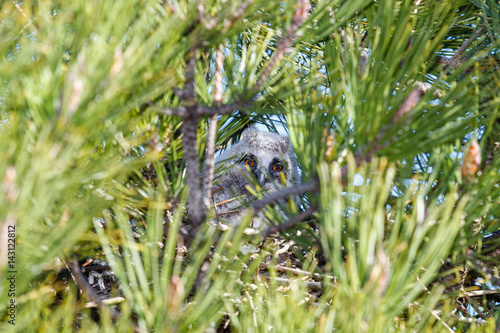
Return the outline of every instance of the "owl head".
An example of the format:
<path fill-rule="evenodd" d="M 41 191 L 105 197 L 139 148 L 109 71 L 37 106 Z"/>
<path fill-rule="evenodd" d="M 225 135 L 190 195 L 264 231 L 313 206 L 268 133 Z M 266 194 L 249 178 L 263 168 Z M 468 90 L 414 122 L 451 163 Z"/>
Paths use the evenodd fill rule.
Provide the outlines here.
<path fill-rule="evenodd" d="M 281 187 L 281 182 L 284 176 L 287 185 L 295 184 L 299 182 L 299 178 L 296 159 L 289 138 L 278 134 L 267 132 L 261 132 L 252 127 L 243 132 L 240 141 L 220 155 L 217 160 L 232 164 L 232 173 L 237 172 L 253 179 L 257 181 L 261 188 L 271 190 L 272 188 Z"/>

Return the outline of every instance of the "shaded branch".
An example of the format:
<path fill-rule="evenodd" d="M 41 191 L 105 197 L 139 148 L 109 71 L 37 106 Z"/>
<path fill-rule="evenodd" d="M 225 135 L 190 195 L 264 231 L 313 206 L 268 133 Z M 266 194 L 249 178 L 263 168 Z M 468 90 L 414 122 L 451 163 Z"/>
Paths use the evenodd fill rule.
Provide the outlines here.
<path fill-rule="evenodd" d="M 278 225 L 274 225 L 269 227 L 262 233 L 262 237 L 265 238 L 269 237 L 271 234 L 275 233 L 280 232 L 287 229 L 292 227 L 298 223 L 302 221 L 313 214 L 313 213 L 317 211 L 316 207 L 311 207 L 306 210 L 302 212 L 298 215 L 292 218 L 285 222 Z"/>
<path fill-rule="evenodd" d="M 466 291 L 465 294 L 470 297 L 475 297 L 489 295 L 500 295 L 500 290 L 474 290 L 470 291 Z"/>
<path fill-rule="evenodd" d="M 314 289 L 317 290 L 323 290 L 324 288 L 321 282 L 311 281 L 305 281 L 299 280 L 308 288 Z M 279 277 L 275 277 L 272 279 L 280 285 L 285 286 L 289 286 L 291 282 L 296 281 L 296 279 L 292 279 Z M 265 280 L 269 280 L 269 277 L 264 275 L 260 275 L 261 278 Z"/>
<path fill-rule="evenodd" d="M 242 96 L 238 96 L 236 100 L 232 103 L 228 104 L 209 106 L 195 105 L 192 111 L 197 117 L 219 115 L 229 114 L 235 110 L 240 108 L 244 105 L 244 101 Z M 187 106 L 180 106 L 175 108 L 166 108 L 156 109 L 155 112 L 168 116 L 178 116 L 182 118 L 187 116 Z"/>
<path fill-rule="evenodd" d="M 332 275 L 324 275 L 317 273 L 311 273 L 311 272 L 300 269 L 277 265 L 267 266 L 266 264 L 262 264 L 263 268 L 269 268 L 273 269 L 277 271 L 286 272 L 290 272 L 294 274 L 301 275 L 311 276 L 314 277 L 324 279 L 325 277 L 332 280 L 336 283 L 336 277 Z"/>
<path fill-rule="evenodd" d="M 121 297 L 115 297 L 111 298 L 102 300 L 102 303 L 108 305 L 115 305 L 125 301 L 125 298 Z M 92 301 L 85 304 L 85 308 L 98 308 L 97 303 L 96 303 Z"/>
<path fill-rule="evenodd" d="M 467 41 L 465 41 L 448 63 L 444 71 L 448 71 L 451 67 L 456 67 L 458 63 L 459 65 L 460 63 L 460 59 L 459 59 L 462 54 L 466 49 L 472 42 L 474 40 L 485 30 L 485 26 L 481 26 L 477 28 L 477 29 L 471 36 Z"/>
<path fill-rule="evenodd" d="M 185 161 L 186 165 L 186 174 L 188 190 L 188 213 L 192 222 L 195 227 L 199 226 L 204 220 L 207 212 L 203 208 L 202 195 L 200 181 L 200 170 L 198 161 L 197 140 L 197 129 L 198 117 L 195 112 L 196 105 L 186 107 L 186 111 L 182 118 L 183 122 L 181 127 Z M 196 64 L 196 52 L 194 52 L 186 67 L 186 78 L 191 78 L 186 84 L 182 92 L 179 97 L 184 100 L 194 100 L 195 95 L 194 82 L 194 72 Z"/>
<path fill-rule="evenodd" d="M 257 215 L 266 205 L 271 204 L 281 199 L 291 196 L 306 193 L 304 192 L 309 192 L 318 190 L 319 181 L 313 180 L 308 183 L 297 184 L 297 185 L 280 190 L 276 192 L 270 194 L 259 200 L 253 202 L 251 206 L 253 209 L 255 215 Z"/>
<path fill-rule="evenodd" d="M 215 114 L 210 117 L 207 134 L 204 176 L 203 197 L 204 208 L 207 212 L 211 205 L 210 199 L 212 194 L 212 188 L 214 177 L 214 172 L 215 164 L 214 160 L 217 129 L 217 122 L 218 114 Z M 222 82 L 223 60 L 223 55 L 222 50 L 218 49 L 215 51 L 216 65 L 214 76 L 214 103 L 219 103 L 222 99 Z"/>

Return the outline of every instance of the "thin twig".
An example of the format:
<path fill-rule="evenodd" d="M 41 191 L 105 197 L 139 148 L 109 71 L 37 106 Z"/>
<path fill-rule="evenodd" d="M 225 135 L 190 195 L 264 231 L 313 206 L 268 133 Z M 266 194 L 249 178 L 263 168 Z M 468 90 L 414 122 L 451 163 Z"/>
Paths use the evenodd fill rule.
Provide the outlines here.
<path fill-rule="evenodd" d="M 462 44 L 462 45 L 452 58 L 449 64 L 445 67 L 445 72 L 449 70 L 451 67 L 455 67 L 459 61 L 459 58 L 469 45 L 475 39 L 485 30 L 485 26 L 480 26 L 482 27 L 478 27 L 478 28 L 469 39 Z"/>
<path fill-rule="evenodd" d="M 263 209 L 267 205 L 275 202 L 281 199 L 291 196 L 301 194 L 308 192 L 315 191 L 318 189 L 319 182 L 316 180 L 312 180 L 307 183 L 298 184 L 294 186 L 283 189 L 272 193 L 259 200 L 253 202 L 251 206 L 252 206 L 255 215 Z"/>
<path fill-rule="evenodd" d="M 113 297 L 115 298 L 111 298 L 102 300 L 102 303 L 106 305 L 113 305 L 118 304 L 126 300 L 122 297 Z M 92 301 L 85 304 L 85 308 L 94 308 L 98 307 L 97 303 L 93 301 Z"/>
<path fill-rule="evenodd" d="M 211 205 L 210 199 L 212 194 L 212 188 L 214 177 L 214 171 L 215 165 L 214 160 L 217 129 L 217 122 L 218 114 L 215 114 L 210 117 L 207 133 L 206 152 L 205 162 L 204 183 L 203 202 L 207 211 Z M 222 86 L 223 56 L 223 52 L 219 49 L 215 49 L 215 60 L 216 66 L 214 76 L 214 104 L 219 104 L 222 100 Z"/>
<path fill-rule="evenodd" d="M 483 312 L 481 311 L 477 305 L 477 303 L 471 298 L 467 296 L 467 294 L 466 293 L 465 297 L 468 303 L 468 305 L 472 306 L 472 307 L 476 312 L 478 316 L 482 319 L 486 320 L 487 319 Z"/>
<path fill-rule="evenodd" d="M 164 108 L 156 110 L 155 111 L 163 115 L 170 116 L 178 116 L 183 117 L 187 112 L 187 108 L 183 106 L 180 106 L 176 108 Z"/>
<path fill-rule="evenodd" d="M 238 96 L 234 102 L 227 104 L 215 106 L 206 106 L 198 105 L 193 109 L 197 117 L 205 116 L 222 115 L 230 113 L 237 109 L 241 108 L 244 104 L 244 100 L 242 96 Z M 187 113 L 187 106 L 180 106 L 175 108 L 169 108 L 153 109 L 154 111 L 163 115 L 170 116 L 176 116 L 185 117 Z"/>
<path fill-rule="evenodd" d="M 68 270 L 69 269 L 76 283 L 79 288 L 90 301 L 94 303 L 96 307 L 102 311 L 104 309 L 105 305 L 103 301 L 100 298 L 95 292 L 81 272 L 79 264 L 76 260 L 72 260 L 67 263 Z M 109 309 L 113 318 L 113 319 L 117 319 L 121 316 L 116 310 Z"/>
<path fill-rule="evenodd" d="M 323 278 L 325 277 L 332 280 L 336 280 L 336 277 L 331 275 L 323 275 L 318 273 L 314 273 L 296 268 L 292 268 L 284 266 L 277 265 L 273 265 L 268 267 L 277 271 L 286 272 L 290 272 L 299 275 L 303 274 L 301 275 L 313 276 L 319 278 Z"/>
<path fill-rule="evenodd" d="M 496 295 L 500 294 L 500 290 L 475 290 L 473 291 L 467 291 L 465 294 L 470 297 L 474 297 L 488 295 Z"/>
<path fill-rule="evenodd" d="M 204 184 L 203 201 L 207 210 L 210 208 L 211 202 L 210 200 L 211 196 L 212 188 L 214 177 L 214 172 L 215 164 L 214 160 L 217 129 L 217 114 L 210 117 L 207 133 L 206 152 L 205 161 Z"/>
<path fill-rule="evenodd" d="M 248 300 L 249 300 L 250 306 L 252 310 L 252 316 L 255 328 L 259 327 L 258 326 L 258 324 L 256 314 L 257 310 L 253 302 L 253 300 L 251 296 L 248 291 L 249 290 L 245 290 L 246 295 Z"/>
<path fill-rule="evenodd" d="M 310 216 L 315 212 L 318 210 L 314 207 L 311 207 L 306 210 L 302 212 L 298 215 L 292 218 L 285 222 L 278 225 L 274 225 L 269 227 L 263 232 L 262 237 L 265 238 L 274 233 L 282 231 L 292 227 L 306 218 Z"/>
<path fill-rule="evenodd" d="M 239 96 L 232 102 L 233 103 L 216 106 L 211 107 L 205 106 L 198 106 L 197 111 L 199 115 L 204 115 L 211 116 L 215 114 L 219 115 L 228 114 L 244 106 L 244 99 L 243 96 Z"/>
<path fill-rule="evenodd" d="M 215 51 L 215 61 L 214 84 L 214 104 L 218 104 L 222 101 L 223 85 L 222 87 L 223 81 L 222 83 L 223 77 L 224 56 L 219 46 Z"/>
<path fill-rule="evenodd" d="M 435 317 L 438 321 L 442 323 L 445 328 L 451 333 L 454 333 L 454 330 L 442 320 L 438 314 L 438 312 L 434 310 L 428 309 L 423 306 L 417 302 L 415 302 L 411 305 L 416 305 L 422 308 L 429 310 L 429 311 L 433 317 Z"/>
<path fill-rule="evenodd" d="M 288 286 L 293 281 L 301 281 L 305 284 L 307 288 L 309 288 L 317 290 L 323 290 L 324 288 L 321 282 L 311 281 L 306 281 L 294 279 L 289 279 L 285 278 L 275 277 L 274 279 L 279 285 Z M 271 280 L 269 277 L 263 276 L 261 276 L 269 280 Z"/>
<path fill-rule="evenodd" d="M 38 32 L 38 29 L 35 24 L 34 24 L 32 19 L 28 19 L 27 15 L 24 12 L 20 5 L 16 2 L 14 2 L 14 4 L 16 8 L 21 14 L 23 16 L 28 20 L 28 23 L 22 30 L 26 29 L 27 26 L 32 25 L 34 29 L 34 30 Z"/>
<path fill-rule="evenodd" d="M 437 320 L 441 322 L 444 327 L 448 330 L 448 332 L 454 333 L 455 331 L 448 325 L 442 320 L 436 312 L 435 310 L 430 310 L 430 312 Z"/>

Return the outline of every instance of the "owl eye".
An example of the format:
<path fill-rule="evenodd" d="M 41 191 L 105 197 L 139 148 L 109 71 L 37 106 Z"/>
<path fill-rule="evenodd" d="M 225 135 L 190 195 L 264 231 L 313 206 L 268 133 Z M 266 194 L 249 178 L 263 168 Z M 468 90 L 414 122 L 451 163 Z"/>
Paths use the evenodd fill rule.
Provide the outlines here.
<path fill-rule="evenodd" d="M 244 163 L 250 167 L 253 167 L 255 165 L 255 161 L 253 159 L 249 158 L 245 158 L 244 161 Z"/>
<path fill-rule="evenodd" d="M 283 170 L 283 166 L 280 164 L 274 164 L 272 167 L 272 169 L 273 171 L 277 171 L 278 172 Z"/>

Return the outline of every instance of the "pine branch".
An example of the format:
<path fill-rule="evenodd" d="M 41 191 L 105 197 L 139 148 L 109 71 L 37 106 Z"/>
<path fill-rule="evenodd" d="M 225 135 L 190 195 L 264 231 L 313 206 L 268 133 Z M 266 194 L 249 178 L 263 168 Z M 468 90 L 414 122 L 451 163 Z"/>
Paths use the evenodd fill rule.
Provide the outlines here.
<path fill-rule="evenodd" d="M 214 171 L 215 165 L 214 160 L 217 129 L 217 122 L 218 114 L 215 114 L 210 117 L 207 134 L 205 165 L 204 180 L 204 184 L 203 201 L 207 212 L 211 205 L 210 198 L 212 194 L 212 188 L 214 177 Z M 219 103 L 222 99 L 222 82 L 223 60 L 223 52 L 218 48 L 215 52 L 216 63 L 216 67 L 214 75 L 214 103 Z"/>
<path fill-rule="evenodd" d="M 260 200 L 254 201 L 251 206 L 253 209 L 254 215 L 257 215 L 266 205 L 274 203 L 279 200 L 291 196 L 301 194 L 312 191 L 316 191 L 319 184 L 318 180 L 312 180 L 311 182 L 305 183 L 294 185 L 296 186 L 286 188 L 270 194 L 266 196 Z"/>
<path fill-rule="evenodd" d="M 300 275 L 304 275 L 322 279 L 326 278 L 331 279 L 335 284 L 336 280 L 336 277 L 332 275 L 324 275 L 317 273 L 311 273 L 311 272 L 296 268 L 294 268 L 278 265 L 267 266 L 266 264 L 262 264 L 263 268 L 271 268 L 277 271 L 286 272 L 290 272 L 294 274 Z"/>
<path fill-rule="evenodd" d="M 444 70 L 444 72 L 447 72 L 451 67 L 455 68 L 462 63 L 461 62 L 459 58 L 460 58 L 462 54 L 471 43 L 481 34 L 482 34 L 485 29 L 485 27 L 483 26 L 479 26 L 469 39 L 462 44 L 462 45 L 452 58 L 451 60 L 447 60 L 447 65 Z"/>
<path fill-rule="evenodd" d="M 323 290 L 324 288 L 321 282 L 311 281 L 303 281 L 303 282 L 307 288 L 309 288 L 317 290 Z M 280 277 L 276 277 L 272 279 L 277 282 L 280 285 L 285 286 L 289 286 L 292 281 L 294 281 L 294 279 L 284 278 Z M 266 275 L 260 275 L 260 277 L 264 280 L 269 280 L 269 277 Z"/>
<path fill-rule="evenodd" d="M 197 142 L 197 129 L 198 117 L 195 113 L 195 106 L 191 107 L 187 107 L 184 116 L 182 117 L 183 121 L 181 129 L 183 135 L 182 139 L 184 150 L 184 154 L 186 166 L 186 174 L 188 190 L 188 213 L 193 224 L 196 228 L 204 221 L 206 214 L 202 200 L 202 195 L 200 183 L 200 170 L 198 161 Z M 186 78 L 191 78 L 186 84 L 183 90 L 178 96 L 183 100 L 194 100 L 195 95 L 194 82 L 194 71 L 196 63 L 196 52 L 194 52 L 186 67 Z"/>
<path fill-rule="evenodd" d="M 229 104 L 220 105 L 212 106 L 207 106 L 197 105 L 193 108 L 192 112 L 199 118 L 203 116 L 208 116 L 229 114 L 230 113 L 244 105 L 243 97 L 239 96 L 235 101 Z M 187 106 L 180 106 L 175 108 L 164 108 L 155 110 L 155 112 L 168 116 L 178 116 L 182 118 L 187 116 Z"/>
<path fill-rule="evenodd" d="M 298 215 L 281 224 L 268 227 L 262 234 L 262 236 L 264 239 L 275 233 L 280 232 L 287 229 L 292 227 L 305 219 L 310 216 L 315 212 L 318 210 L 314 207 L 311 207 L 306 210 Z"/>

